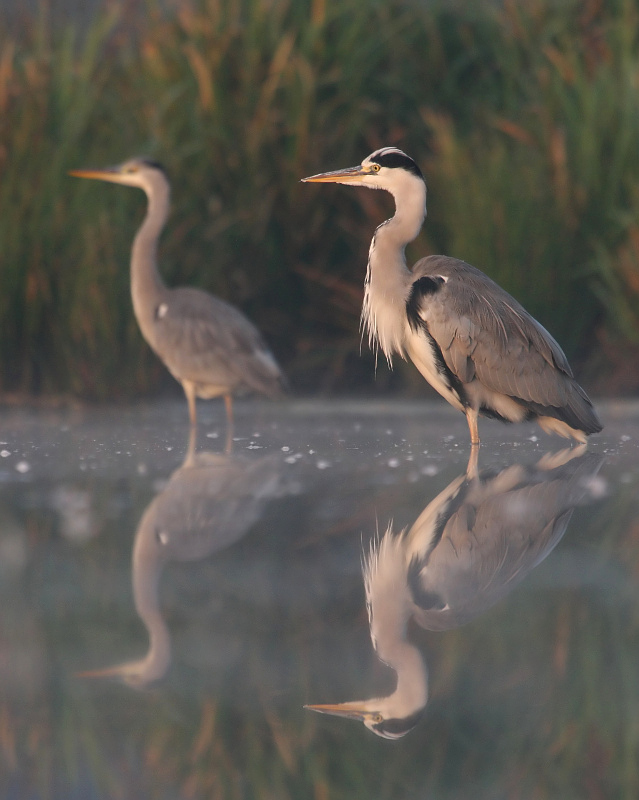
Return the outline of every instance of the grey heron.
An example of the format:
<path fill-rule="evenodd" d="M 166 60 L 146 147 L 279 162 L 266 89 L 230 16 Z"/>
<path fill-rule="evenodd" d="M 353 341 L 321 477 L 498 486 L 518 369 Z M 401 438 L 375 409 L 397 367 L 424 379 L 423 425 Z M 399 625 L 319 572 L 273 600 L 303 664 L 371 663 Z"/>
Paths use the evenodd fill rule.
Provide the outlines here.
<path fill-rule="evenodd" d="M 306 706 L 309 710 L 359 720 L 380 737 L 396 739 L 408 733 L 420 720 L 428 702 L 428 678 L 426 664 L 418 647 L 409 640 L 407 628 L 411 618 L 425 630 L 441 631 L 463 625 L 490 608 L 513 589 L 550 554 L 564 534 L 576 506 L 593 498 L 592 480 L 601 466 L 602 457 L 587 453 L 584 445 L 542 458 L 534 467 L 514 464 L 503 469 L 477 471 L 473 457 L 468 471 L 455 479 L 427 505 L 410 529 L 394 534 L 391 524 L 381 539 L 373 540 L 363 559 L 363 572 L 371 638 L 378 657 L 397 673 L 397 685 L 392 695 L 360 701 Z"/>
<path fill-rule="evenodd" d="M 172 660 L 171 635 L 161 609 L 160 596 L 160 579 L 166 564 L 172 562 L 193 562 L 209 557 L 239 541 L 259 519 L 270 501 L 291 491 L 282 478 L 281 461 L 275 456 L 266 456 L 258 459 L 205 452 L 194 452 L 195 438 L 191 433 L 188 450 L 183 463 L 171 476 L 166 485 L 153 499 L 144 512 L 139 522 L 134 539 L 131 573 L 135 608 L 148 633 L 150 646 L 143 657 L 103 668 L 76 673 L 77 678 L 115 678 L 134 688 L 142 689 L 160 680 L 166 675 Z"/>
<path fill-rule="evenodd" d="M 587 436 L 603 428 L 588 396 L 573 377 L 568 361 L 557 342 L 514 298 L 479 270 L 461 260 L 441 255 L 427 256 L 408 269 L 404 248 L 419 234 L 426 215 L 426 183 L 416 162 L 396 147 L 383 147 L 365 158 L 361 165 L 303 178 L 304 182 L 332 182 L 385 190 L 394 195 L 396 214 L 377 228 L 370 246 L 361 321 L 373 349 L 380 347 L 390 365 L 393 354 L 409 358 L 434 389 L 467 417 L 472 445 L 479 444 L 477 418 L 481 415 L 509 422 L 536 420 L 546 432 L 585 442 Z"/>
<path fill-rule="evenodd" d="M 234 306 L 202 290 L 191 287 L 170 288 L 165 285 L 158 271 L 156 260 L 158 241 L 169 214 L 170 204 L 170 185 L 163 167 L 157 162 L 144 158 L 134 158 L 112 168 L 71 170 L 69 174 L 76 177 L 100 180 L 143 189 L 148 201 L 146 216 L 134 239 L 131 257 L 131 290 L 134 313 L 144 338 L 183 388 L 187 399 L 191 424 L 196 425 L 196 398 L 224 397 L 230 432 L 233 419 L 232 393 L 241 390 L 255 391 L 274 398 L 281 393 L 284 381 L 280 368 L 256 327 Z"/>

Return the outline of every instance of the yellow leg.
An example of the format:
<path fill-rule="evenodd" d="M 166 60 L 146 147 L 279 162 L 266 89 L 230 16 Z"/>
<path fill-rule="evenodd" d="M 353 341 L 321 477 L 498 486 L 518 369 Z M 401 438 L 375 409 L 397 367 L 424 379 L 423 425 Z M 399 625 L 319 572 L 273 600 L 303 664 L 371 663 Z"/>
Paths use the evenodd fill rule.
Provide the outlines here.
<path fill-rule="evenodd" d="M 184 381 L 182 384 L 187 399 L 189 411 L 190 423 L 193 427 L 197 424 L 196 403 L 195 388 L 194 384 L 188 381 Z"/>
<path fill-rule="evenodd" d="M 234 428 L 234 423 L 233 404 L 232 395 L 229 393 L 224 395 L 225 406 L 227 419 L 227 435 L 225 453 L 230 454 L 232 450 L 232 444 Z"/>
<path fill-rule="evenodd" d="M 478 466 L 479 446 L 472 444 L 467 467 L 466 472 L 468 479 L 473 480 L 478 477 Z"/>
<path fill-rule="evenodd" d="M 225 406 L 227 418 L 227 422 L 230 427 L 232 427 L 234 423 L 233 404 L 232 395 L 229 393 L 224 395 Z"/>
<path fill-rule="evenodd" d="M 469 408 L 465 410 L 471 438 L 471 445 L 476 446 L 480 444 L 477 421 L 478 419 L 478 411 L 475 409 Z"/>
<path fill-rule="evenodd" d="M 193 466 L 195 462 L 196 438 L 197 430 L 196 426 L 191 425 L 189 429 L 189 435 L 187 452 L 184 459 L 183 466 Z"/>

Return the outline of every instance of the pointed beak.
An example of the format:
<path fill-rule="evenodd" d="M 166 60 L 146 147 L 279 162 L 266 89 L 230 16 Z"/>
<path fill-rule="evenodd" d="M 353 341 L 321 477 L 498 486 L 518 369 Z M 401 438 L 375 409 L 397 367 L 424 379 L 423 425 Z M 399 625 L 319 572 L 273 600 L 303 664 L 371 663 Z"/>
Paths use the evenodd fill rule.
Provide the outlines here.
<path fill-rule="evenodd" d="M 310 705 L 305 705 L 304 708 L 315 711 L 319 713 L 331 715 L 363 721 L 370 712 L 364 710 L 358 702 L 347 702 L 346 703 L 336 704 Z"/>
<path fill-rule="evenodd" d="M 98 678 L 121 677 L 125 674 L 127 665 L 114 665 L 114 666 L 93 670 L 78 672 L 74 673 L 74 676 L 78 678 Z"/>
<path fill-rule="evenodd" d="M 369 167 L 358 165 L 358 166 L 315 175 L 301 179 L 301 182 L 330 182 L 347 183 L 369 175 L 371 171 Z"/>
<path fill-rule="evenodd" d="M 103 169 L 87 169 L 71 170 L 67 173 L 71 176 L 88 179 L 93 179 L 117 183 L 121 183 L 121 176 L 119 172 L 114 169 L 107 168 Z"/>

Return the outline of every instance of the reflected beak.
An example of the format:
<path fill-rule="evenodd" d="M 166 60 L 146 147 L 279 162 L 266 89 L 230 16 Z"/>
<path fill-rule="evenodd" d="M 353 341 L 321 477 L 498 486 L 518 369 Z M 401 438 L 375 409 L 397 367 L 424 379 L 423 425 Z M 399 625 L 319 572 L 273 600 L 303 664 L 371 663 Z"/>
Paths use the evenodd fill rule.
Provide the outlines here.
<path fill-rule="evenodd" d="M 304 708 L 315 711 L 319 713 L 327 714 L 362 721 L 365 719 L 370 712 L 362 708 L 360 703 L 355 702 L 345 702 L 347 703 L 335 704 L 311 705 L 305 705 Z"/>
<path fill-rule="evenodd" d="M 315 175 L 301 179 L 301 182 L 330 182 L 347 183 L 366 176 L 373 173 L 370 167 L 359 165 L 358 166 Z"/>
<path fill-rule="evenodd" d="M 115 169 L 106 168 L 104 169 L 100 169 L 86 170 L 88 169 L 71 170 L 67 173 L 70 175 L 76 177 L 88 179 L 93 179 L 117 183 L 121 183 L 121 174 Z"/>
<path fill-rule="evenodd" d="M 116 665 L 109 667 L 93 670 L 78 672 L 74 673 L 74 676 L 78 678 L 94 678 L 117 677 L 121 677 L 126 674 L 126 668 L 128 665 Z"/>

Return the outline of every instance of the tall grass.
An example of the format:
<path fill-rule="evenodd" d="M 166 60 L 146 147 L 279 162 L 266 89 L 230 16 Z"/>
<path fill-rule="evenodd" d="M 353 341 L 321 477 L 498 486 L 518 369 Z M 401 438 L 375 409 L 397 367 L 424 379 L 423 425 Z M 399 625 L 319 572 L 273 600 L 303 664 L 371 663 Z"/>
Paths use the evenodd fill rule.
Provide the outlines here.
<path fill-rule="evenodd" d="M 93 398 L 150 391 L 166 376 L 136 331 L 128 296 L 128 252 L 144 200 L 139 192 L 74 181 L 65 175 L 68 168 L 115 163 L 133 154 L 149 153 L 163 161 L 174 182 L 174 212 L 163 240 L 162 269 L 169 282 L 199 284 L 241 306 L 261 327 L 300 390 L 372 386 L 371 361 L 359 360 L 358 314 L 367 246 L 373 227 L 390 209 L 385 197 L 342 189 L 299 186 L 300 176 L 357 162 L 375 146 L 395 142 L 423 164 L 429 184 L 429 221 L 411 254 L 442 251 L 474 262 L 512 291 L 582 362 L 593 355 L 602 336 L 628 343 L 639 337 L 639 154 L 637 2 L 509 2 L 502 5 L 330 0 L 185 0 L 171 7 L 149 0 L 142 10 L 117 0 L 104 6 L 86 29 L 48 24 L 46 4 L 34 24 L 0 34 L 0 390 L 4 392 L 68 392 Z M 406 388 L 407 371 L 394 384 Z"/>

